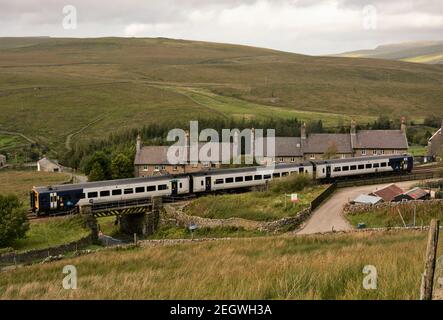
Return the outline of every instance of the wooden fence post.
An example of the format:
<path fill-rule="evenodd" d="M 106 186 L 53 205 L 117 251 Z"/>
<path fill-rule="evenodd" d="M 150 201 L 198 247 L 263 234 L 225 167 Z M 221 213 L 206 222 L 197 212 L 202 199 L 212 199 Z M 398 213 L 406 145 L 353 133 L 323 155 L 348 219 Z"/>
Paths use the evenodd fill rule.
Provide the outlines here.
<path fill-rule="evenodd" d="M 432 300 L 433 294 L 433 285 L 435 270 L 436 260 L 440 221 L 435 219 L 434 218 L 431 222 L 428 237 L 425 265 L 425 270 L 423 275 L 421 291 L 421 300 Z"/>

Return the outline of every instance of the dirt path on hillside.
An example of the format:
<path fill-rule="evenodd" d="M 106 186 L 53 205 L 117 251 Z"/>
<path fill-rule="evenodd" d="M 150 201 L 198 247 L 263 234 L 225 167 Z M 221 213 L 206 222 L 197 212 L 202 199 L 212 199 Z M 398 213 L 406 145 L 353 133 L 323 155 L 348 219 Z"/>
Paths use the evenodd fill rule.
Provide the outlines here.
<path fill-rule="evenodd" d="M 297 233 L 298 235 L 309 234 L 322 233 L 334 231 L 348 231 L 354 228 L 349 223 L 342 214 L 343 206 L 351 200 L 362 194 L 368 194 L 389 184 L 383 184 L 381 185 L 374 185 L 339 189 L 334 195 L 315 211 L 302 229 Z M 400 187 L 404 189 L 409 189 L 421 181 L 408 181 L 406 182 L 395 183 Z"/>

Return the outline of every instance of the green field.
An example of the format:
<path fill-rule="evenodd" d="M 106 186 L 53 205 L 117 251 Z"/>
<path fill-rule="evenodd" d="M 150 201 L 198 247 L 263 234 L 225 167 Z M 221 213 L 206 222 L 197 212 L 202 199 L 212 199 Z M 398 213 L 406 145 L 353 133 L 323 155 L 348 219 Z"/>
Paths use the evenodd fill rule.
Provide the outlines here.
<path fill-rule="evenodd" d="M 79 240 L 88 235 L 90 231 L 84 226 L 84 219 L 80 216 L 73 217 L 53 218 L 43 221 L 36 221 L 38 222 L 31 221 L 30 225 L 30 229 L 27 233 L 24 239 L 17 240 L 10 246 L 17 251 L 24 251 L 49 248 Z"/>
<path fill-rule="evenodd" d="M 146 124 L 177 119 L 188 120 L 206 117 L 252 117 L 299 118 L 304 120 L 323 119 L 328 126 L 348 122 L 351 116 L 362 122 L 370 121 L 382 114 L 396 118 L 405 115 L 414 120 L 421 120 L 427 115 L 443 116 L 441 105 L 443 101 L 443 66 L 425 65 L 392 61 L 327 57 L 312 57 L 252 47 L 178 40 L 153 39 L 102 38 L 96 39 L 0 38 L 0 128 L 25 134 L 56 153 L 78 140 L 102 138 L 117 129 L 136 128 Z"/>
<path fill-rule="evenodd" d="M 42 265 L 29 266 L 14 271 L 4 272 L 0 278 L 0 299 L 231 299 L 235 300 L 246 299 L 418 299 L 426 245 L 427 232 L 387 232 L 299 237 L 270 237 L 152 247 L 129 250 L 107 250 L 94 254 Z M 62 284 L 64 276 L 62 270 L 65 265 L 75 265 L 78 273 L 78 290 L 64 290 Z M 362 285 L 365 275 L 362 269 L 368 264 L 377 267 L 377 290 L 365 290 Z M 443 253 L 443 245 L 440 241 L 438 257 Z"/>
<path fill-rule="evenodd" d="M 242 194 L 220 195 L 214 195 L 202 197 L 195 200 L 186 208 L 186 214 L 207 218 L 216 219 L 241 218 L 256 221 L 273 221 L 288 217 L 294 216 L 304 209 L 308 208 L 313 200 L 325 190 L 324 186 L 309 187 L 298 193 L 299 199 L 298 203 L 292 204 L 289 197 L 284 193 L 268 192 L 251 192 Z"/>

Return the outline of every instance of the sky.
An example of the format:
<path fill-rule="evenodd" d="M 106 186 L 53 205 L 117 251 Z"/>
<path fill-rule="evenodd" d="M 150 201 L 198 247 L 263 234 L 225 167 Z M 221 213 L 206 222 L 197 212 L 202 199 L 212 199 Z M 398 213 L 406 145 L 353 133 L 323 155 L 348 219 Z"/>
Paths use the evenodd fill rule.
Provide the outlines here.
<path fill-rule="evenodd" d="M 130 37 L 163 37 L 249 45 L 305 54 L 322 55 L 362 49 L 370 49 L 382 44 L 416 41 L 443 40 L 443 0 L 184 0 L 27 0 L 0 0 L 0 37 L 33 36 L 74 37 L 98 37 L 107 36 Z"/>

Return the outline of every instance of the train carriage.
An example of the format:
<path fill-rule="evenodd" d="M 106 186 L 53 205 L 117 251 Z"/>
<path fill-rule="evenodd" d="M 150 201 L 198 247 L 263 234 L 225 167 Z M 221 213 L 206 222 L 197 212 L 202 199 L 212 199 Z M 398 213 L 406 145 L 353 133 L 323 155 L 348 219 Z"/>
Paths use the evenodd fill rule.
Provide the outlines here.
<path fill-rule="evenodd" d="M 307 162 L 287 164 L 278 164 L 272 167 L 251 167 L 228 169 L 221 169 L 202 172 L 170 176 L 148 177 L 96 182 L 82 184 L 41 187 L 34 187 L 31 193 L 31 206 L 34 213 L 41 214 L 67 212 L 84 205 L 97 205 L 142 199 L 149 199 L 153 197 L 178 197 L 191 194 L 198 194 L 250 188 L 267 184 L 272 180 L 295 174 L 305 174 L 316 180 L 328 180 L 351 177 L 379 174 L 412 172 L 413 166 L 413 157 L 406 155 L 381 156 Z"/>

